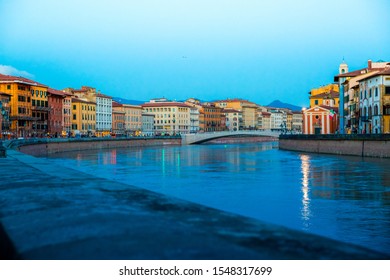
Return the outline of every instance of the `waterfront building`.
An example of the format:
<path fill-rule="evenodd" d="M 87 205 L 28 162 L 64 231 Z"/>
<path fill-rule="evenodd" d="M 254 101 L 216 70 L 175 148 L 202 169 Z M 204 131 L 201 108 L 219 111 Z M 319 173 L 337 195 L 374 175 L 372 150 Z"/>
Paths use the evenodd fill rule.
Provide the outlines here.
<path fill-rule="evenodd" d="M 125 109 L 123 105 L 123 104 L 113 101 L 112 104 L 112 135 L 121 137 L 126 135 L 125 119 L 126 115 Z"/>
<path fill-rule="evenodd" d="M 266 111 L 262 111 L 261 113 L 262 117 L 262 126 L 260 128 L 264 130 L 268 130 L 271 129 L 271 113 L 270 113 Z"/>
<path fill-rule="evenodd" d="M 338 113 L 337 115 L 338 109 L 336 108 L 323 105 L 319 106 L 316 106 L 303 111 L 303 134 L 333 134 L 337 132 L 338 126 Z"/>
<path fill-rule="evenodd" d="M 11 94 L 3 92 L 0 91 L 0 139 L 9 139 L 10 137 L 10 123 L 9 119 L 10 107 L 10 102 Z"/>
<path fill-rule="evenodd" d="M 72 134 L 75 136 L 91 136 L 95 134 L 96 128 L 96 104 L 90 101 L 73 97 L 71 101 L 72 103 Z"/>
<path fill-rule="evenodd" d="M 225 108 L 224 110 L 223 108 L 223 113 L 225 116 L 226 122 L 226 126 L 229 131 L 239 131 L 240 119 L 242 119 L 242 113 L 238 110 L 229 108 Z"/>
<path fill-rule="evenodd" d="M 344 86 L 349 85 L 349 81 L 351 78 L 360 76 L 370 72 L 376 71 L 380 71 L 384 70 L 388 62 L 379 61 L 377 62 L 373 62 L 370 60 L 368 60 L 367 67 L 365 68 L 349 72 L 348 65 L 344 62 L 340 64 L 339 69 L 339 74 L 334 77 L 334 82 L 338 83 L 339 87 L 340 96 L 339 109 L 340 115 L 339 117 L 340 121 L 340 125 L 339 132 L 342 133 L 348 132 L 353 129 L 356 124 L 352 123 L 353 119 L 352 116 L 346 119 L 346 116 L 353 114 L 344 107 L 346 102 L 348 107 L 348 99 L 346 99 L 346 94 L 349 98 L 351 92 L 348 91 L 355 86 L 351 85 L 346 88 Z M 359 127 L 369 127 L 369 124 L 365 124 L 363 125 L 359 123 Z M 353 102 L 349 105 L 352 106 L 353 111 L 356 111 L 357 104 L 354 109 Z M 355 99 L 359 98 L 355 96 L 354 99 L 356 105 L 358 101 Z M 355 121 L 356 122 L 357 117 L 355 112 Z M 359 119 L 359 122 L 364 120 Z"/>
<path fill-rule="evenodd" d="M 66 136 L 71 129 L 71 94 L 51 88 L 48 88 L 48 103 L 50 110 L 48 120 L 48 132 L 51 137 L 55 137 Z"/>
<path fill-rule="evenodd" d="M 200 114 L 198 108 L 195 106 L 191 106 L 190 111 L 190 133 L 198 133 L 199 129 L 199 116 Z"/>
<path fill-rule="evenodd" d="M 350 77 L 343 82 L 344 96 L 344 131 L 347 133 L 355 133 L 362 132 L 363 128 L 363 123 L 368 121 L 368 118 L 364 119 L 360 118 L 359 104 L 360 102 L 359 85 L 358 80 L 362 79 L 369 76 L 374 72 L 376 73 L 377 71 L 369 72 L 354 77 Z"/>
<path fill-rule="evenodd" d="M 96 110 L 96 136 L 99 137 L 103 137 L 107 136 L 111 133 L 112 129 L 112 97 L 101 93 L 96 93 L 96 91 L 95 90 Z"/>
<path fill-rule="evenodd" d="M 217 107 L 215 103 L 205 102 L 201 103 L 199 99 L 191 98 L 184 101 L 188 106 L 197 108 L 199 112 L 199 131 L 204 132 L 208 132 L 221 131 L 226 130 L 226 125 L 225 114 L 223 114 L 223 107 Z"/>
<path fill-rule="evenodd" d="M 370 74 L 360 78 L 356 81 L 359 83 L 359 111 L 360 115 L 359 132 L 362 133 L 372 133 L 376 134 L 383 133 L 390 133 L 390 62 L 383 71 L 372 71 Z"/>
<path fill-rule="evenodd" d="M 319 88 L 312 89 L 309 93 L 310 95 L 309 100 L 310 98 L 310 108 L 317 106 L 323 105 L 337 108 L 339 105 L 339 86 L 336 84 L 328 84 L 330 85 L 323 86 Z"/>
<path fill-rule="evenodd" d="M 201 106 L 199 110 L 200 115 L 199 118 L 199 123 L 200 131 L 207 132 L 223 131 L 226 130 L 226 124 L 225 117 L 223 113 L 223 108 L 218 107 L 211 103 L 206 102 L 201 104 Z"/>
<path fill-rule="evenodd" d="M 142 135 L 145 136 L 153 136 L 155 135 L 154 128 L 154 114 L 144 113 L 143 112 L 141 116 L 142 118 Z"/>
<path fill-rule="evenodd" d="M 293 114 L 292 119 L 292 131 L 299 133 L 303 132 L 302 131 L 303 121 L 303 115 L 302 111 L 293 111 L 292 114 Z"/>
<path fill-rule="evenodd" d="M 240 130 L 247 129 L 256 129 L 258 126 L 258 117 L 257 110 L 259 107 L 258 105 L 254 103 L 247 100 L 236 98 L 232 99 L 219 100 L 214 102 L 213 102 L 217 107 L 234 109 L 239 111 L 242 112 L 242 122 L 240 125 Z"/>
<path fill-rule="evenodd" d="M 293 115 L 291 111 L 287 111 L 286 114 L 286 127 L 288 131 L 292 131 L 292 129 Z"/>
<path fill-rule="evenodd" d="M 125 134 L 128 136 L 137 136 L 141 135 L 142 125 L 142 107 L 139 105 L 137 105 L 123 104 L 124 109 L 125 113 Z"/>
<path fill-rule="evenodd" d="M 79 89 L 67 88 L 63 90 L 70 93 L 75 97 L 82 100 L 88 101 L 94 104 L 96 109 L 95 114 L 95 121 L 96 119 L 95 128 L 95 135 L 99 137 L 105 136 L 109 135 L 112 129 L 112 97 L 107 95 L 103 94 L 95 88 L 88 86 L 83 86 Z"/>
<path fill-rule="evenodd" d="M 270 129 L 276 129 L 274 130 L 281 129 L 287 129 L 287 113 L 286 111 L 279 108 L 273 108 L 268 111 L 271 115 L 270 116 Z"/>
<path fill-rule="evenodd" d="M 0 74 L 0 91 L 4 94 L 9 94 L 11 97 L 9 103 L 9 115 L 10 133 L 15 137 L 45 136 L 47 132 L 47 124 L 49 108 L 48 106 L 47 93 L 48 86 L 39 83 L 30 79 Z"/>
<path fill-rule="evenodd" d="M 181 102 L 174 102 L 170 101 L 164 102 L 159 99 L 159 101 L 153 100 L 150 102 L 143 104 L 142 107 L 146 113 L 154 115 L 154 130 L 157 135 L 166 135 L 185 134 L 190 132 L 190 112 L 191 106 Z"/>

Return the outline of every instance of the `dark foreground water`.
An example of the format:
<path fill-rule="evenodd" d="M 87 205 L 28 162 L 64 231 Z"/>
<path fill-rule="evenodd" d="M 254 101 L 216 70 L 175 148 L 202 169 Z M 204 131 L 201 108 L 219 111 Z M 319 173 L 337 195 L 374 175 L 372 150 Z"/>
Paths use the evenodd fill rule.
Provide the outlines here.
<path fill-rule="evenodd" d="M 167 194 L 205 205 L 295 229 L 317 234 L 335 239 L 360 245 L 390 254 L 390 159 L 374 159 L 298 153 L 278 150 L 277 143 L 255 143 L 251 144 L 212 145 L 137 148 L 78 152 L 54 155 L 50 158 L 57 163 L 101 177 L 115 180 L 158 192 Z"/>

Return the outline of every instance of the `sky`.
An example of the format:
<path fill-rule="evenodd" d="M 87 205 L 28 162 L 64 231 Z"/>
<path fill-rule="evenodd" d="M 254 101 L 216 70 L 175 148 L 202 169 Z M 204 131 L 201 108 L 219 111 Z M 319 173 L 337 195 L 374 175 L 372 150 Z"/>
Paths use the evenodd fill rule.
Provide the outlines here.
<path fill-rule="evenodd" d="M 68 87 L 79 88 L 83 85 L 91 86 L 110 96 L 145 101 L 153 98 L 164 97 L 174 100 L 183 100 L 193 97 L 206 101 L 230 98 L 243 98 L 265 106 L 276 99 L 305 108 L 309 104 L 308 93 L 311 89 L 333 82 L 333 76 L 338 74 L 338 66 L 344 59 L 351 71 L 366 67 L 368 59 L 390 61 L 390 1 L 386 0 L 176 0 L 72 0 L 61 1 L 40 0 L 0 0 L 0 73 L 26 77 L 56 89 L 62 89 Z"/>

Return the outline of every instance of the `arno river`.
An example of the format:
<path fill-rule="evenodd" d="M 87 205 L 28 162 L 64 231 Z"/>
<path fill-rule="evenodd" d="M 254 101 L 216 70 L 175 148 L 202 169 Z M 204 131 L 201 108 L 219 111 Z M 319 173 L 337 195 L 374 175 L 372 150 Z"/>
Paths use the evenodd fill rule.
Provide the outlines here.
<path fill-rule="evenodd" d="M 97 176 L 111 179 L 227 211 L 295 229 L 328 237 L 335 239 L 360 245 L 390 254 L 390 159 L 379 159 L 298 153 L 278 150 L 277 143 L 252 143 L 244 144 L 150 147 L 76 152 L 51 156 L 51 160 L 59 164 L 80 170 Z"/>

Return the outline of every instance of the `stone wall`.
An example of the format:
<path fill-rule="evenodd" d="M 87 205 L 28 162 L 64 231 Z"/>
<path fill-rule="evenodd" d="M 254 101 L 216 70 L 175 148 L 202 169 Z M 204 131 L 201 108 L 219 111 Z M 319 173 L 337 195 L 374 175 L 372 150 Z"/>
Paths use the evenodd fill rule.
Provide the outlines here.
<path fill-rule="evenodd" d="M 344 155 L 350 155 L 368 157 L 373 157 L 390 158 L 390 137 L 383 137 L 383 139 L 376 137 L 369 138 L 368 136 L 364 136 L 359 139 L 359 137 L 343 137 L 339 136 L 331 137 L 324 137 L 320 136 L 316 137 L 312 135 L 314 137 L 305 137 L 306 135 L 299 136 L 293 135 L 295 136 L 282 136 L 279 140 L 279 149 L 318 153 Z"/>
<path fill-rule="evenodd" d="M 70 139 L 59 141 L 48 140 L 36 141 L 26 141 L 17 145 L 16 149 L 23 153 L 35 156 L 39 156 L 62 152 L 103 149 L 136 147 L 170 145 L 181 145 L 181 138 L 169 138 L 153 139 L 141 138 L 139 139 L 133 138 L 131 139 L 109 139 L 105 140 L 97 139 L 79 139 L 81 140 Z"/>

